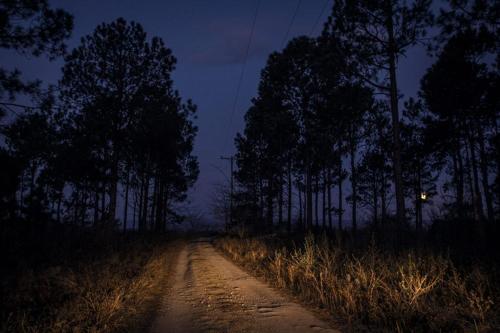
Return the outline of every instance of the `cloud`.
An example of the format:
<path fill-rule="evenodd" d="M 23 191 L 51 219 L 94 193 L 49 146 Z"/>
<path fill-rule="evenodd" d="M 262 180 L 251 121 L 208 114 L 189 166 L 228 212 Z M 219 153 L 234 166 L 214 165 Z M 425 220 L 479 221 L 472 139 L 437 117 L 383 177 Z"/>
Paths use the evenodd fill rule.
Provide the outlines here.
<path fill-rule="evenodd" d="M 211 22 L 207 28 L 207 39 L 200 41 L 200 44 L 192 55 L 188 57 L 188 61 L 195 64 L 214 65 L 227 65 L 240 64 L 244 62 L 248 42 L 251 32 L 251 27 L 240 22 L 224 21 L 226 22 Z M 253 36 L 248 55 L 248 59 L 259 57 L 265 57 L 273 48 L 273 39 L 261 28 L 256 28 Z"/>

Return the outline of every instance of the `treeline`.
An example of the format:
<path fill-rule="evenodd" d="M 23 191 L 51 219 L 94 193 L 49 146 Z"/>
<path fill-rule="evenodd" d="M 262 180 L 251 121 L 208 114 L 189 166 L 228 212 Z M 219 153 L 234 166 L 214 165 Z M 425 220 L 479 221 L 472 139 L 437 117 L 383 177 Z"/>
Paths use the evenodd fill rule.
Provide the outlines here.
<path fill-rule="evenodd" d="M 167 222 L 182 219 L 175 211 L 175 205 L 185 199 L 187 190 L 196 180 L 198 173 L 198 162 L 192 154 L 193 142 L 197 129 L 192 123 L 197 107 L 189 100 L 184 102 L 173 86 L 171 75 L 177 60 L 159 37 L 149 38 L 140 24 L 119 19 L 111 23 L 99 25 L 92 34 L 81 38 L 80 45 L 67 54 L 64 40 L 70 35 L 73 17 L 61 10 L 51 10 L 45 1 L 18 0 L 1 3 L 0 10 L 7 23 L 0 27 L 1 46 L 37 56 L 45 53 L 52 57 L 65 55 L 61 78 L 57 86 L 44 91 L 39 82 L 28 83 L 21 81 L 19 71 L 9 72 L 3 68 L 0 77 L 0 106 L 4 119 L 1 131 L 4 141 L 1 151 L 2 176 L 0 218 L 6 221 L 24 220 L 45 228 L 49 222 L 70 223 L 84 226 L 115 227 L 120 222 L 124 229 L 131 228 L 142 230 L 165 230 Z M 16 105 L 14 98 L 20 94 L 30 95 L 33 99 L 32 105 Z"/>
<path fill-rule="evenodd" d="M 290 231 L 294 222 L 302 230 L 317 227 L 342 230 L 346 228 L 346 215 L 350 217 L 353 233 L 361 222 L 368 222 L 375 228 L 409 228 L 412 220 L 417 231 L 422 231 L 425 217 L 433 202 L 435 218 L 470 220 L 476 225 L 492 224 L 498 217 L 500 205 L 500 162 L 498 122 L 499 117 L 500 7 L 496 2 L 482 1 L 450 0 L 437 16 L 433 15 L 430 1 L 349 1 L 337 0 L 319 38 L 300 37 L 293 39 L 282 51 L 271 54 L 262 72 L 258 92 L 245 116 L 245 130 L 235 138 L 238 190 L 234 197 L 233 223 L 253 226 L 259 230 L 271 230 L 277 226 Z M 418 98 L 410 98 L 402 103 L 397 83 L 398 62 L 417 44 L 425 44 L 436 60 L 422 78 Z M 432 39 L 427 35 L 432 26 L 440 33 Z"/>

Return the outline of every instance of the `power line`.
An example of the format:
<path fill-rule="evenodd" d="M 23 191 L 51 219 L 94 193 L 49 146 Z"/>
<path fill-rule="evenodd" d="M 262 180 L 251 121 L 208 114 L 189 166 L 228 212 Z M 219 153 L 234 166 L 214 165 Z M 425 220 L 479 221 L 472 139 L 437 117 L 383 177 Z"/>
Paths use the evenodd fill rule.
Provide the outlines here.
<path fill-rule="evenodd" d="M 239 96 L 243 79 L 245 74 L 248 57 L 254 34 L 255 30 L 256 22 L 260 6 L 261 0 L 257 0 L 257 4 L 255 10 L 252 23 L 251 30 L 249 37 L 239 78 L 238 80 L 236 92 L 232 107 L 230 119 L 229 128 L 232 128 L 234 115 L 236 109 Z M 293 14 L 287 28 L 282 44 L 282 48 L 284 47 L 296 18 L 302 2 L 302 0 L 298 0 Z M 323 15 L 327 7 L 330 0 L 326 0 L 321 9 L 320 13 L 316 19 L 311 29 L 310 35 L 313 34 Z M 229 134 L 229 139 L 231 136 L 231 131 Z M 225 146 L 227 148 L 227 140 Z"/>
<path fill-rule="evenodd" d="M 233 223 L 233 213 L 232 215 L 233 209 L 233 205 L 234 185 L 234 157 L 232 155 L 228 157 L 221 156 L 220 159 L 230 161 L 230 171 L 231 175 L 230 180 L 230 203 L 229 218 L 229 222 L 232 227 Z M 228 226 L 226 224 L 226 230 Z"/>
<path fill-rule="evenodd" d="M 19 117 L 20 117 L 20 115 L 17 111 L 13 110 L 10 106 L 6 104 L 0 103 L 0 108 L 4 108 L 2 109 L 9 111 Z"/>
<path fill-rule="evenodd" d="M 18 116 L 20 116 L 20 114 L 12 108 L 14 107 L 23 109 L 25 112 L 25 110 L 34 109 L 38 109 L 41 107 L 23 105 L 21 104 L 12 103 L 4 102 L 0 102 L 0 107 L 4 108 L 4 110 L 7 110 L 14 114 Z"/>
<path fill-rule="evenodd" d="M 288 38 L 288 36 L 298 13 L 302 0 L 298 0 L 297 5 L 294 12 L 289 24 L 285 35 L 282 43 L 282 47 L 283 49 Z"/>
<path fill-rule="evenodd" d="M 251 44 L 253 39 L 254 32 L 257 18 L 261 0 L 257 0 L 257 3 L 253 19 L 251 30 L 248 41 L 241 70 L 237 85 L 236 94 L 234 100 L 230 118 L 229 129 L 233 128 L 232 127 L 233 119 L 237 104 L 243 78 L 245 73 L 247 61 Z M 229 137 L 231 137 L 231 130 L 229 133 Z M 225 145 L 227 148 L 227 140 Z"/>
<path fill-rule="evenodd" d="M 326 0 L 323 6 L 319 15 L 315 21 L 309 34 L 309 35 L 311 38 L 313 34 L 316 29 L 316 28 L 320 21 L 323 16 L 324 13 L 326 9 L 328 4 L 331 0 Z"/>

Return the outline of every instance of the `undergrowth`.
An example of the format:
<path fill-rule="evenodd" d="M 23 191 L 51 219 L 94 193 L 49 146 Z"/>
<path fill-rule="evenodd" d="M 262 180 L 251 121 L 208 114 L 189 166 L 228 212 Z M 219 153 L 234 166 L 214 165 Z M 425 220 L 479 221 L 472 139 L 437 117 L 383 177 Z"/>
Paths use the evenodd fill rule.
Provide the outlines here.
<path fill-rule="evenodd" d="M 169 259 L 168 242 L 137 237 L 127 237 L 116 236 L 107 242 L 124 242 L 118 246 L 95 250 L 90 247 L 80 250 L 79 256 L 69 256 L 70 260 L 54 260 L 57 264 L 53 265 L 49 263 L 43 267 L 17 269 L 9 271 L 2 283 L 0 290 L 1 303 L 0 308 L 0 332 L 144 332 L 163 287 L 167 272 Z M 61 253 L 61 258 L 69 255 Z"/>
<path fill-rule="evenodd" d="M 226 237 L 216 240 L 216 246 L 235 261 L 260 274 L 276 286 L 290 290 L 305 301 L 328 311 L 336 320 L 340 320 L 349 331 L 450 332 L 489 332 L 498 330 L 500 326 L 498 275 L 492 267 L 487 268 L 478 264 L 460 268 L 448 258 L 431 254 L 419 255 L 413 250 L 397 255 L 383 252 L 372 246 L 362 252 L 355 254 L 336 246 L 325 238 L 318 240 L 309 235 L 300 246 L 281 246 L 263 239 Z"/>

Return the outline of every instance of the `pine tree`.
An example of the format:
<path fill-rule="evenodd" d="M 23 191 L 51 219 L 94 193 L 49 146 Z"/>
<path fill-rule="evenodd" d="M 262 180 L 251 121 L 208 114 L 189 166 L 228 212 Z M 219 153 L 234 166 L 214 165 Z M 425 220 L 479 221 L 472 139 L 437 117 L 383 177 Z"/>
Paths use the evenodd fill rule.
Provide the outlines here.
<path fill-rule="evenodd" d="M 403 187 L 399 125 L 398 90 L 396 72 L 398 58 L 405 53 L 408 47 L 414 45 L 424 36 L 432 18 L 429 9 L 431 0 L 416 0 L 409 3 L 394 0 L 374 1 L 363 0 L 349 1 L 337 0 L 334 4 L 331 16 L 325 28 L 324 35 L 329 35 L 340 41 L 344 54 L 351 59 L 352 68 L 359 77 L 390 97 L 390 106 L 392 118 L 393 140 L 393 160 L 397 215 L 399 222 L 403 223 L 405 219 L 405 204 Z M 385 77 L 384 82 L 377 82 L 374 78 L 380 77 L 381 74 Z"/>

